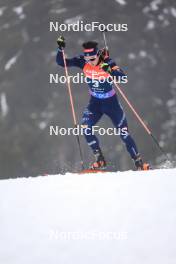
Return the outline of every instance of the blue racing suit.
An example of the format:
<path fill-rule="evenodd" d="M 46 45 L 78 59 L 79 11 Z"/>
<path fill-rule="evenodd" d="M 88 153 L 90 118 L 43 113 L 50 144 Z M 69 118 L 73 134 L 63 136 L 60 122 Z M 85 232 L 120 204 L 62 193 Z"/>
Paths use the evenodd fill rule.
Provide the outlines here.
<path fill-rule="evenodd" d="M 103 114 L 105 114 L 111 119 L 113 124 L 117 129 L 121 129 L 126 128 L 128 133 L 121 133 L 120 137 L 125 144 L 128 151 L 132 159 L 136 159 L 138 152 L 136 145 L 128 130 L 128 126 L 125 114 L 113 87 L 113 82 L 108 81 L 111 76 L 117 77 L 121 76 L 125 76 L 124 72 L 120 68 L 116 66 L 115 62 L 108 58 L 103 61 L 110 66 L 111 70 L 111 75 L 103 70 L 99 65 L 93 66 L 85 60 L 83 55 L 71 58 L 65 60 L 68 67 L 74 66 L 82 69 L 87 80 L 89 86 L 90 100 L 88 105 L 83 113 L 82 121 L 82 125 L 85 129 L 88 128 L 92 131 L 92 127 L 99 121 Z M 84 133 L 86 140 L 88 144 L 92 149 L 94 153 L 100 148 L 98 138 L 92 133 Z M 61 50 L 58 48 L 56 59 L 57 64 L 64 67 L 63 55 Z"/>

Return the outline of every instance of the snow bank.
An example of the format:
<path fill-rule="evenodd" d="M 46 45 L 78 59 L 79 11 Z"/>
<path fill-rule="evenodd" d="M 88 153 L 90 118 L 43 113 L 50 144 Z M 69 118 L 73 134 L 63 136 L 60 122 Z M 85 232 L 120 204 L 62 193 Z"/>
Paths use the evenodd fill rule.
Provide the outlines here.
<path fill-rule="evenodd" d="M 0 263 L 7 264 L 46 264 L 50 263 L 55 264 L 123 264 L 155 264 L 176 263 L 176 245 L 175 241 L 176 235 L 176 168 L 166 170 L 157 170 L 146 172 L 135 172 L 131 171 L 114 173 L 106 173 L 83 175 L 70 174 L 64 175 L 46 176 L 34 178 L 26 178 L 0 181 Z"/>

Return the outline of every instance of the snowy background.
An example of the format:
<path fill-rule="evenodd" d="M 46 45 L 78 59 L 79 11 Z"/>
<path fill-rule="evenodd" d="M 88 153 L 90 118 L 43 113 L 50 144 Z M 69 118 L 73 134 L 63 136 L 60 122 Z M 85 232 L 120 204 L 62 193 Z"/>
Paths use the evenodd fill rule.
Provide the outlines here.
<path fill-rule="evenodd" d="M 70 170 L 78 166 L 79 160 L 76 142 L 74 137 L 49 136 L 49 125 L 56 125 L 68 127 L 72 124 L 67 91 L 64 85 L 49 84 L 49 73 L 64 73 L 63 69 L 59 68 L 55 62 L 56 46 L 56 39 L 60 32 L 49 32 L 49 21 L 56 21 L 60 23 L 73 22 L 79 19 L 85 22 L 98 21 L 102 23 L 128 23 L 128 32 L 113 32 L 107 34 L 111 55 L 121 67 L 127 69 L 129 82 L 124 88 L 127 95 L 141 114 L 172 159 L 176 159 L 176 74 L 175 70 L 176 24 L 176 0 L 153 0 L 148 1 L 136 0 L 115 0 L 103 1 L 74 0 L 70 1 L 52 0 L 44 0 L 12 1 L 2 0 L 0 4 L 0 178 L 46 174 L 47 172 L 56 173 L 66 169 Z M 145 159 L 156 165 L 163 159 L 157 149 L 133 116 L 123 102 L 126 110 L 131 131 L 138 144 L 139 148 Z M 116 168 L 123 170 L 134 167 L 119 138 L 109 136 L 100 139 L 107 160 L 112 162 Z M 66 52 L 70 57 L 81 52 L 81 43 L 86 40 L 94 39 L 99 41 L 102 48 L 103 44 L 101 33 L 96 32 L 68 32 L 64 34 L 67 44 Z M 78 117 L 81 118 L 81 114 L 88 100 L 88 94 L 86 85 L 73 85 L 75 104 Z M 85 161 L 89 162 L 93 158 L 83 138 L 82 141 Z M 99 124 L 107 128 L 112 123 L 105 117 Z M 70 74 L 76 73 L 76 69 L 71 69 Z"/>

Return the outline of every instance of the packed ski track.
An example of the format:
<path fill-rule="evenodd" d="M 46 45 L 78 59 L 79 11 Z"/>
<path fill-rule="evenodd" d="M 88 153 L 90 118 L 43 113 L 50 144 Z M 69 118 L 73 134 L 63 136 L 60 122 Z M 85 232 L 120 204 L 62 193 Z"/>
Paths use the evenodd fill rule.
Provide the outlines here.
<path fill-rule="evenodd" d="M 175 212 L 176 204 L 176 169 L 163 169 L 147 171 L 131 171 L 112 173 L 103 173 L 78 175 L 69 173 L 65 175 L 54 175 L 4 180 L 0 181 L 0 217 L 1 221 L 0 230 L 1 237 L 0 248 L 0 263 L 7 264 L 32 264 L 55 263 L 68 264 L 72 263 L 81 264 L 95 264 L 99 263 L 104 264 L 110 263 L 137 264 L 145 263 L 156 264 L 169 264 L 176 263 L 175 242 L 176 232 L 175 228 L 176 216 Z"/>

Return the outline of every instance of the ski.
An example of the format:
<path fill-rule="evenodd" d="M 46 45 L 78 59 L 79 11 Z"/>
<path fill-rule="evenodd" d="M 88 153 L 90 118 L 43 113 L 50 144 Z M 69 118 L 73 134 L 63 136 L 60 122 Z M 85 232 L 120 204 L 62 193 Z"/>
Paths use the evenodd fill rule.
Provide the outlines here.
<path fill-rule="evenodd" d="M 77 173 L 80 174 L 86 174 L 89 173 L 87 174 L 92 173 L 100 173 L 111 172 L 113 171 L 102 170 L 104 169 L 100 170 L 102 169 L 84 169 L 79 172 Z"/>

